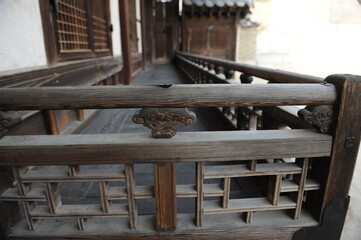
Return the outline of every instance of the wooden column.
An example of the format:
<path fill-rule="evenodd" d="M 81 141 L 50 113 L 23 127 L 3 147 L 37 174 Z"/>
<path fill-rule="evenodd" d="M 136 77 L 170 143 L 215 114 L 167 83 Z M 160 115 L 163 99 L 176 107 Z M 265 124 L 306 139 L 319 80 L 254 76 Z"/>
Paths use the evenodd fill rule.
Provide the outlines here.
<path fill-rule="evenodd" d="M 166 231 L 175 230 L 176 226 L 177 211 L 176 202 L 176 167 L 175 163 L 158 163 L 154 165 L 154 190 L 156 205 L 156 224 L 157 230 Z"/>
<path fill-rule="evenodd" d="M 326 185 L 322 190 L 308 195 L 307 200 L 308 205 L 315 217 L 322 218 L 323 209 L 334 200 L 340 198 L 347 198 L 348 196 L 352 178 L 357 158 L 358 150 L 360 142 L 361 116 L 361 77 L 353 75 L 332 75 L 326 78 L 326 82 L 332 83 L 336 86 L 338 99 L 335 105 L 335 118 L 330 133 L 334 139 L 331 157 L 320 161 L 313 161 L 312 170 L 317 172 L 320 176 L 321 183 Z M 315 204 L 315 202 L 320 202 L 320 204 Z"/>
<path fill-rule="evenodd" d="M 119 0 L 119 13 L 120 17 L 121 35 L 122 56 L 123 60 L 123 81 L 125 85 L 129 85 L 130 84 L 132 80 L 131 71 L 131 51 L 130 34 L 129 17 L 129 13 L 128 0 Z"/>
<path fill-rule="evenodd" d="M 45 111 L 44 111 L 46 122 L 48 128 L 49 134 L 54 135 L 58 135 L 60 132 L 57 123 L 57 119 L 54 110 L 47 110 Z"/>
<path fill-rule="evenodd" d="M 145 21 L 146 23 L 146 18 L 145 9 L 146 5 L 145 1 L 147 0 L 142 0 L 140 1 L 141 7 L 140 5 L 141 15 L 141 29 L 142 47 L 142 66 L 143 70 L 144 70 L 147 63 L 146 42 L 145 44 L 146 36 L 146 26 Z"/>

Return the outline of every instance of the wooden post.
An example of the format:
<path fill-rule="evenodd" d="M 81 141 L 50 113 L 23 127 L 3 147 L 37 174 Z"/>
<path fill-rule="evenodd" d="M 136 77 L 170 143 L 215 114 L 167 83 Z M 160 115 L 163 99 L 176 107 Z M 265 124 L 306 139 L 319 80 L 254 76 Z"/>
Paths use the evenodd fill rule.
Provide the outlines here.
<path fill-rule="evenodd" d="M 336 86 L 338 99 L 335 105 L 335 118 L 332 125 L 330 133 L 334 139 L 331 157 L 318 161 L 313 161 L 312 170 L 319 175 L 321 182 L 324 186 L 322 190 L 308 195 L 307 200 L 308 208 L 312 210 L 313 215 L 317 218 L 321 219 L 324 210 L 328 204 L 339 198 L 347 198 L 349 191 L 354 170 L 357 158 L 358 150 L 360 142 L 361 116 L 361 77 L 353 75 L 332 75 L 326 78 L 326 82 L 332 83 Z"/>
<path fill-rule="evenodd" d="M 166 231 L 175 230 L 176 226 L 177 211 L 176 204 L 176 167 L 175 163 L 155 163 L 154 166 L 154 190 L 156 205 L 156 226 L 157 230 Z"/>
<path fill-rule="evenodd" d="M 141 29 L 142 47 L 142 66 L 143 70 L 144 70 L 147 63 L 146 42 L 145 44 L 146 36 L 146 23 L 145 25 L 146 17 L 145 11 L 146 5 L 145 0 L 141 0 L 140 2 L 141 18 Z"/>
<path fill-rule="evenodd" d="M 47 122 L 48 130 L 51 135 L 58 135 L 60 131 L 59 130 L 57 123 L 57 119 L 54 111 L 52 110 L 46 110 L 45 113 L 46 116 L 45 117 Z"/>
<path fill-rule="evenodd" d="M 129 17 L 129 13 L 128 0 L 119 0 L 119 13 L 120 17 L 121 33 L 122 59 L 123 57 L 123 81 L 125 85 L 129 85 L 130 84 L 132 80 L 131 71 L 131 53 L 130 34 Z"/>

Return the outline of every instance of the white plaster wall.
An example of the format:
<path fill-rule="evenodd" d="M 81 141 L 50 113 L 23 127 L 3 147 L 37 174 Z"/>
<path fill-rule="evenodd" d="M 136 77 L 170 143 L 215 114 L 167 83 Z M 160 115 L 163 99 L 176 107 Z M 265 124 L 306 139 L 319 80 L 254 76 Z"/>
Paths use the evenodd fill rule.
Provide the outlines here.
<path fill-rule="evenodd" d="M 23 68 L 47 65 L 47 61 L 44 42 L 41 19 L 39 4 L 38 0 L 0 0 L 0 71 L 13 70 Z"/>
<path fill-rule="evenodd" d="M 141 26 L 141 15 L 140 4 L 140 0 L 136 0 L 136 13 L 137 25 L 136 23 L 137 29 L 138 45 L 138 52 L 141 53 L 142 53 L 142 43 Z"/>
<path fill-rule="evenodd" d="M 120 29 L 119 9 L 119 1 L 117 0 L 110 0 L 110 5 L 111 23 L 113 24 L 112 41 L 113 54 L 114 56 L 118 56 L 122 54 L 121 46 Z"/>
<path fill-rule="evenodd" d="M 361 68 L 358 60 L 361 53 L 361 49 L 359 45 L 361 41 L 361 5 L 357 3 L 357 0 L 304 0 L 300 1 L 280 0 L 256 0 L 252 19 L 261 23 L 260 30 L 257 41 L 257 55 L 256 59 L 257 65 L 288 70 L 298 72 L 306 73 L 323 77 L 335 73 L 344 73 L 361 74 Z"/>

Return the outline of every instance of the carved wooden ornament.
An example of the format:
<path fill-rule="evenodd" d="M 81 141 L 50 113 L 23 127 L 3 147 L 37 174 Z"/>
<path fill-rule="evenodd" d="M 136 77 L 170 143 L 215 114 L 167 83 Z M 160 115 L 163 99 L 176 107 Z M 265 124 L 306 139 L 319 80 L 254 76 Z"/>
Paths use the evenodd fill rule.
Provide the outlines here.
<path fill-rule="evenodd" d="M 304 109 L 302 109 L 298 112 L 298 116 L 313 125 L 316 126 L 321 133 L 326 133 L 329 131 L 332 121 L 334 113 L 332 105 L 322 105 L 318 106 L 308 106 Z"/>
<path fill-rule="evenodd" d="M 143 108 L 135 113 L 132 119 L 134 123 L 138 124 L 142 124 L 152 130 L 153 137 L 158 138 L 171 138 L 176 134 L 179 129 L 185 125 L 190 125 L 196 122 L 196 115 L 185 108 Z"/>
<path fill-rule="evenodd" d="M 8 129 L 9 128 L 16 124 L 16 123 L 20 122 L 21 118 L 16 113 L 12 112 L 1 112 L 0 110 L 0 137 L 4 136 L 7 133 Z"/>

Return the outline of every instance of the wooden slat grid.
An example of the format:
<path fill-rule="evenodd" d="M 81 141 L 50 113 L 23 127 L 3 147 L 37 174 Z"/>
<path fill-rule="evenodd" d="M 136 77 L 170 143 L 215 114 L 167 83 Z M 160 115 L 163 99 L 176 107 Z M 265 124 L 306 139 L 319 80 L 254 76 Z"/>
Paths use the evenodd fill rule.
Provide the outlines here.
<path fill-rule="evenodd" d="M 57 24 L 59 37 L 60 53 L 73 52 L 79 52 L 90 51 L 89 39 L 88 30 L 88 23 L 86 7 L 85 0 L 59 0 L 58 3 L 59 10 L 58 13 Z"/>
<path fill-rule="evenodd" d="M 254 159 L 248 164 L 217 165 L 203 166 L 203 163 L 197 163 L 197 174 L 196 194 L 189 190 L 187 195 L 184 191 L 181 196 L 188 197 L 193 193 L 197 199 L 196 210 L 196 226 L 202 226 L 202 215 L 210 214 L 242 213 L 244 221 L 248 223 L 252 222 L 254 212 L 264 211 L 285 210 L 292 210 L 294 219 L 300 218 L 303 200 L 306 192 L 320 189 L 320 185 L 314 179 L 307 179 L 307 173 L 309 166 L 309 158 L 298 159 L 293 163 L 288 162 L 268 163 L 258 163 Z M 231 197 L 231 192 L 230 187 L 232 178 L 245 178 L 255 176 L 268 178 L 268 195 L 264 197 L 242 198 L 235 199 Z M 220 191 L 213 187 L 213 193 L 209 191 L 211 184 L 204 184 L 205 179 L 221 179 Z M 220 201 L 203 199 L 208 196 L 220 196 Z"/>
<path fill-rule="evenodd" d="M 92 171 L 86 168 L 82 169 L 80 165 L 72 165 L 68 166 L 68 170 L 51 168 L 37 169 L 31 169 L 27 167 L 13 167 L 14 176 L 16 181 L 17 188 L 12 188 L 5 191 L 1 196 L 1 200 L 6 201 L 17 201 L 22 203 L 29 230 L 35 230 L 41 220 L 49 219 L 68 218 L 77 218 L 78 225 L 78 229 L 82 231 L 86 229 L 86 223 L 89 217 L 129 217 L 130 226 L 133 230 L 136 226 L 137 216 L 135 197 L 136 193 L 133 165 L 127 164 L 124 171 L 117 168 L 117 172 L 113 169 Z M 60 184 L 70 182 L 98 182 L 99 184 L 101 205 L 97 204 L 79 205 L 80 204 L 64 205 L 62 201 L 59 189 Z M 117 197 L 109 186 L 109 182 L 120 182 L 125 180 L 126 186 L 122 194 L 122 198 Z M 146 193 L 140 192 L 138 186 L 138 195 L 142 198 L 147 197 L 153 197 L 153 194 L 149 194 L 148 188 Z M 128 204 L 112 203 L 112 202 L 121 199 L 128 199 Z M 36 204 L 44 201 L 48 204 Z M 31 186 L 36 182 L 36 187 Z M 40 183 L 44 187 L 39 187 Z M 140 187 L 141 191 L 145 188 Z"/>
<path fill-rule="evenodd" d="M 136 229 L 138 216 L 136 199 L 149 199 L 155 197 L 153 185 L 135 186 L 134 164 L 124 164 L 124 170 L 100 169 L 93 171 L 78 165 L 71 165 L 62 169 L 31 169 L 24 167 L 13 167 L 17 188 L 9 189 L 2 194 L 1 199 L 5 201 L 17 201 L 23 204 L 26 219 L 30 230 L 35 230 L 40 220 L 63 218 L 77 218 L 78 230 L 83 231 L 87 228 L 87 221 L 93 217 L 129 217 L 129 229 Z M 259 211 L 292 210 L 294 219 L 300 218 L 303 200 L 306 191 L 319 190 L 320 186 L 314 179 L 307 179 L 308 163 L 308 157 L 291 162 L 278 161 L 266 163 L 259 163 L 254 160 L 240 164 L 212 165 L 208 166 L 201 162 L 196 163 L 196 185 L 177 185 L 176 197 L 181 198 L 196 198 L 195 225 L 201 228 L 204 215 L 213 214 L 242 213 L 245 223 L 252 223 L 254 213 Z M 61 183 L 73 182 L 98 182 L 100 191 L 100 204 L 63 205 L 59 188 Z M 256 177 L 268 177 L 268 195 L 264 197 L 242 198 L 233 198 L 231 191 L 231 182 L 233 178 Z M 110 182 L 121 182 L 125 182 L 125 187 L 115 186 L 110 187 Z M 210 179 L 219 179 L 221 184 L 205 182 Z M 127 204 L 120 204 L 119 200 L 126 200 Z M 44 201 L 48 204 L 36 204 Z M 30 187 L 36 182 L 36 187 Z M 213 201 L 217 197 L 220 201 Z M 39 188 L 39 183 L 44 185 Z M 212 196 L 212 200 L 207 199 Z"/>
<path fill-rule="evenodd" d="M 106 20 L 104 19 L 93 15 L 92 18 L 92 24 L 94 43 L 95 51 L 100 51 L 109 50 L 108 43 L 108 28 Z"/>

